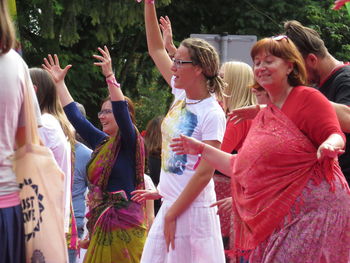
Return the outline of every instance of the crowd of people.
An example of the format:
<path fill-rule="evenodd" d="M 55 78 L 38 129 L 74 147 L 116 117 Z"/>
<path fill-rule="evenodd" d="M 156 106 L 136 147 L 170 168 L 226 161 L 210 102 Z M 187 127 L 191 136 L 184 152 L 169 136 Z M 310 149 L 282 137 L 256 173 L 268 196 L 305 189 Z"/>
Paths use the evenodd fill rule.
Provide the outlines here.
<path fill-rule="evenodd" d="M 120 262 L 131 263 L 225 263 L 257 263 L 288 262 L 299 263 L 350 262 L 350 141 L 350 65 L 338 60 L 331 55 L 317 32 L 295 21 L 285 21 L 283 35 L 264 38 L 255 43 L 250 51 L 253 67 L 237 60 L 221 63 L 214 47 L 204 40 L 196 38 L 185 38 L 177 48 L 173 42 L 171 23 L 169 17 L 161 17 L 158 21 L 154 0 L 144 0 L 145 23 L 148 51 L 158 70 L 171 89 L 174 99 L 165 116 L 154 116 L 141 134 L 136 126 L 136 113 L 132 100 L 124 95 L 113 70 L 112 59 L 107 46 L 98 47 L 94 65 L 101 69 L 109 95 L 102 99 L 101 109 L 97 114 L 102 130 L 88 121 L 83 105 L 74 100 L 65 82 L 65 78 L 73 65 L 61 66 L 58 55 L 49 55 L 43 59 L 42 68 L 29 68 L 20 56 L 12 48 L 15 42 L 15 32 L 7 10 L 6 0 L 0 0 L 0 118 L 4 123 L 0 128 L 0 262 L 26 262 L 26 245 L 19 189 L 10 156 L 25 143 L 26 121 L 23 108 L 24 92 L 33 98 L 35 115 L 42 144 L 50 149 L 57 164 L 64 174 L 64 198 L 62 202 L 68 255 L 67 262 L 104 263 Z M 86 249 L 83 258 L 79 258 L 79 249 Z M 32 79 L 26 86 L 25 78 Z"/>

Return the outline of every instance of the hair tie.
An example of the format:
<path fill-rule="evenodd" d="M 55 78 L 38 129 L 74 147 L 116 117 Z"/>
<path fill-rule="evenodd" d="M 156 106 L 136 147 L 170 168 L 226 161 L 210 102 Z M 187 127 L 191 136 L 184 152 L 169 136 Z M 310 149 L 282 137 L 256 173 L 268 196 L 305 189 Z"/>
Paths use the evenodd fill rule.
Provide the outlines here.
<path fill-rule="evenodd" d="M 213 80 L 219 76 L 216 74 L 213 76 L 206 76 L 205 74 L 205 77 L 209 80 Z"/>

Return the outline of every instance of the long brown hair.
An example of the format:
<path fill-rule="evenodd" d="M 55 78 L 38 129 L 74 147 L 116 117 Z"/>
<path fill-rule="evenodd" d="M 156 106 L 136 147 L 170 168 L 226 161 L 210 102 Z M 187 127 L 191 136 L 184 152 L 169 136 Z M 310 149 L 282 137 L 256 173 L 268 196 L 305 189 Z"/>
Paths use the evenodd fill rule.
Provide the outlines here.
<path fill-rule="evenodd" d="M 54 116 L 59 122 L 64 133 L 67 137 L 71 145 L 74 146 L 75 142 L 74 129 L 68 120 L 63 110 L 63 108 L 58 97 L 57 91 L 54 82 L 49 73 L 44 70 L 40 68 L 31 68 L 29 71 L 33 84 L 38 88 L 36 93 L 38 100 L 41 112 L 44 113 L 48 113 Z"/>
<path fill-rule="evenodd" d="M 303 26 L 301 23 L 295 20 L 291 20 L 284 23 L 285 34 L 292 40 L 304 57 L 311 53 L 312 53 L 321 58 L 324 58 L 328 52 L 323 40 L 322 40 L 320 36 L 316 31 L 311 28 Z"/>
<path fill-rule="evenodd" d="M 7 0 L 0 0 L 0 55 L 6 53 L 14 46 L 15 42 L 15 32 L 12 21 L 8 12 Z"/>
<path fill-rule="evenodd" d="M 144 141 L 147 154 L 147 155 L 158 156 L 161 154 L 162 137 L 161 128 L 161 124 L 163 120 L 164 116 L 160 115 L 162 116 L 159 116 L 155 117 L 148 122 L 146 128 L 146 133 L 144 137 Z"/>

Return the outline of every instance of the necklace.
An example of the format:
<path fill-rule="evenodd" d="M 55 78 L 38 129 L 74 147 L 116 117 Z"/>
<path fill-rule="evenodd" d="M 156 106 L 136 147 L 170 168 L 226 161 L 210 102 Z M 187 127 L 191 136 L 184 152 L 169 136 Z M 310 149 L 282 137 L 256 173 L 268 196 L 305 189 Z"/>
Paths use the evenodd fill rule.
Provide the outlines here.
<path fill-rule="evenodd" d="M 197 104 L 203 101 L 205 98 L 204 98 L 202 99 L 201 99 L 197 101 L 191 102 L 187 102 L 185 98 L 185 104 L 188 105 L 192 105 Z"/>

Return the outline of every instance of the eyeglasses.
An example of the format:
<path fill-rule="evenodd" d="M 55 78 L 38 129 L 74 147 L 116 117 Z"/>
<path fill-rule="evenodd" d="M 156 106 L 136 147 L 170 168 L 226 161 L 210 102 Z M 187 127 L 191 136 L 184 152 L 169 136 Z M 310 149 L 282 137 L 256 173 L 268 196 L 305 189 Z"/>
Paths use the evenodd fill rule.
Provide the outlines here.
<path fill-rule="evenodd" d="M 111 114 L 113 112 L 112 109 L 103 109 L 105 110 L 100 110 L 102 111 L 98 112 L 98 117 L 101 117 L 102 115 Z"/>
<path fill-rule="evenodd" d="M 173 58 L 172 60 L 176 68 L 181 68 L 183 64 L 191 64 L 194 62 L 190 61 L 186 61 L 178 59 Z"/>
<path fill-rule="evenodd" d="M 288 36 L 284 35 L 280 35 L 271 37 L 273 40 L 279 41 L 283 39 L 284 39 L 288 40 Z"/>

